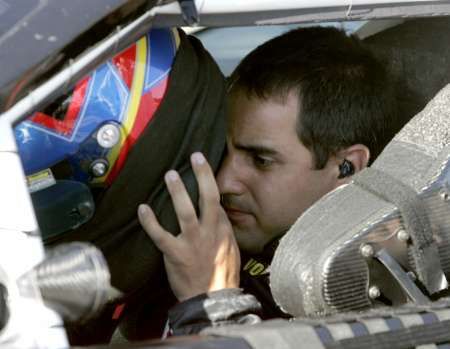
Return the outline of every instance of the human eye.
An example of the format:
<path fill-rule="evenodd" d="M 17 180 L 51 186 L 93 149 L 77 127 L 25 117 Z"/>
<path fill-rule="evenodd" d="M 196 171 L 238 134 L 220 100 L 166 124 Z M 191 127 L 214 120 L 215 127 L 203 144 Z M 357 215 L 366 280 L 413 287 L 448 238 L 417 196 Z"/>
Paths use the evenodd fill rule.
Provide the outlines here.
<path fill-rule="evenodd" d="M 269 157 L 260 155 L 258 154 L 253 154 L 252 159 L 253 157 L 253 162 L 254 164 L 257 168 L 265 170 L 270 168 L 274 163 L 274 160 Z"/>

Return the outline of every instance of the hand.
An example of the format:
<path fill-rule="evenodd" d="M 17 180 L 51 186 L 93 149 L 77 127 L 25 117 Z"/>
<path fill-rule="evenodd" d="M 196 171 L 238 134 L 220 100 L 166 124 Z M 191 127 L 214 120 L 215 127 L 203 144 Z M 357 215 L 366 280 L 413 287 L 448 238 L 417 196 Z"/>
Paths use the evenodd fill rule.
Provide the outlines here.
<path fill-rule="evenodd" d="M 219 191 L 212 170 L 201 153 L 194 153 L 191 157 L 191 162 L 199 188 L 199 196 L 200 218 L 197 217 L 194 207 L 182 182 L 177 172 L 172 170 L 166 173 L 165 181 L 172 199 L 175 210 L 181 230 L 177 238 L 162 228 L 150 207 L 146 205 L 140 205 L 138 211 L 139 220 L 145 230 L 164 255 L 165 266 L 171 288 L 178 300 L 182 301 L 200 294 L 225 288 L 239 288 L 240 256 L 231 225 L 221 205 Z"/>

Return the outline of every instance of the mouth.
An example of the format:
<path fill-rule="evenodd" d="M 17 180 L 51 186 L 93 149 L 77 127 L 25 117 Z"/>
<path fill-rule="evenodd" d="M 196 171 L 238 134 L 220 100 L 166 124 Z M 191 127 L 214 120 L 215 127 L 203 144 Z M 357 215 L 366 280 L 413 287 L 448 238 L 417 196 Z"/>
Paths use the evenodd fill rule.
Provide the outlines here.
<path fill-rule="evenodd" d="M 240 223 L 245 221 L 249 219 L 252 215 L 250 212 L 244 211 L 236 208 L 228 207 L 224 207 L 224 209 L 228 217 L 232 223 Z"/>

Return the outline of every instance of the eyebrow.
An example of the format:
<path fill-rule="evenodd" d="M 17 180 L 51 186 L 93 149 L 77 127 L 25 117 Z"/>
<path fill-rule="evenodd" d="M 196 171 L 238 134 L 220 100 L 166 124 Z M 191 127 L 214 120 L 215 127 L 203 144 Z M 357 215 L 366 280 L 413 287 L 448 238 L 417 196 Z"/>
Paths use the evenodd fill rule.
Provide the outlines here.
<path fill-rule="evenodd" d="M 243 144 L 237 143 L 238 144 L 234 144 L 234 147 L 239 150 L 255 154 L 270 155 L 276 155 L 280 154 L 275 149 L 265 146 L 261 145 Z"/>

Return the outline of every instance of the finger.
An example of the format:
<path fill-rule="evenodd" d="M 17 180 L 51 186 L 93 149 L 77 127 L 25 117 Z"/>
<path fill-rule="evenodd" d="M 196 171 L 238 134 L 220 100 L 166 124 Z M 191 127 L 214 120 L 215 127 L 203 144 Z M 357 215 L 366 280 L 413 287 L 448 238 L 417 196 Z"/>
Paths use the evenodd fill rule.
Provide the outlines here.
<path fill-rule="evenodd" d="M 184 185 L 177 172 L 173 170 L 166 172 L 165 181 L 172 200 L 172 201 L 178 220 L 182 233 L 190 235 L 189 234 L 195 233 L 199 230 L 197 215 L 195 209 Z"/>
<path fill-rule="evenodd" d="M 207 225 L 213 225 L 217 222 L 218 214 L 218 209 L 220 206 L 220 196 L 217 184 L 212 170 L 202 153 L 199 152 L 192 154 L 191 159 L 192 166 L 199 186 L 199 202 L 202 222 Z"/>
<path fill-rule="evenodd" d="M 164 254 L 169 253 L 173 246 L 177 243 L 177 239 L 164 229 L 159 223 L 153 211 L 149 206 L 145 204 L 141 204 L 138 208 L 138 216 L 140 223 L 148 235 L 153 241 L 155 244 Z"/>
<path fill-rule="evenodd" d="M 220 232 L 221 236 L 225 237 L 231 241 L 232 241 L 237 244 L 236 240 L 231 223 L 225 211 L 222 207 L 219 207 L 218 212 L 218 224 L 221 228 L 217 230 Z"/>

